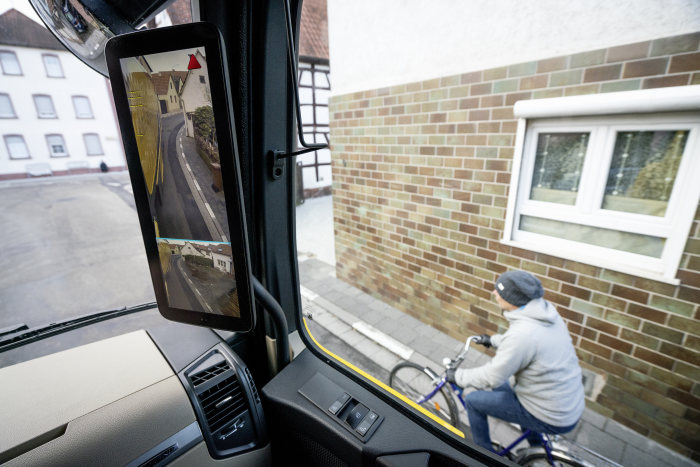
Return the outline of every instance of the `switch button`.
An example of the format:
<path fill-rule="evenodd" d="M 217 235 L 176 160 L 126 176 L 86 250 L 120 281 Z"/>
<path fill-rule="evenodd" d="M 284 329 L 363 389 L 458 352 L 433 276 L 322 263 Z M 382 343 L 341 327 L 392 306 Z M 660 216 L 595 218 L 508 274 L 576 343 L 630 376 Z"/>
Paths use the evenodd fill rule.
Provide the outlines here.
<path fill-rule="evenodd" d="M 358 426 L 365 416 L 369 411 L 367 407 L 362 404 L 358 404 L 358 405 L 354 407 L 346 419 L 347 423 L 354 429 Z"/>

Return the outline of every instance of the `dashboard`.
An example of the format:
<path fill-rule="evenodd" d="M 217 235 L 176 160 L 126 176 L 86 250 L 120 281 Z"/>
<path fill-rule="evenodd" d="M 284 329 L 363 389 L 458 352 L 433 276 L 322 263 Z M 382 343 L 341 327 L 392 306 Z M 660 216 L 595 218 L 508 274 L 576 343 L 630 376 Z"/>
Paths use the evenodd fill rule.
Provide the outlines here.
<path fill-rule="evenodd" d="M 7 465 L 127 465 L 131 466 L 186 465 L 270 465 L 270 452 L 260 399 L 246 365 L 209 329 L 167 325 L 150 331 L 141 330 L 67 350 L 0 369 L 0 410 L 3 420 L 0 424 L 0 463 Z M 172 329 L 188 328 L 188 339 Z"/>
<path fill-rule="evenodd" d="M 410 466 L 490 465 L 504 462 L 493 454 L 463 445 L 469 456 L 425 427 L 428 420 L 420 424 L 360 380 L 348 377 L 302 344 L 294 360 L 262 387 L 258 388 L 246 363 L 253 357 L 234 335 L 226 335 L 204 328 L 169 322 L 159 327 L 132 332 L 38 358 L 0 369 L 0 464 L 11 466 L 112 465 L 140 467 L 205 465 L 248 466 L 276 465 L 345 466 L 349 465 Z"/>

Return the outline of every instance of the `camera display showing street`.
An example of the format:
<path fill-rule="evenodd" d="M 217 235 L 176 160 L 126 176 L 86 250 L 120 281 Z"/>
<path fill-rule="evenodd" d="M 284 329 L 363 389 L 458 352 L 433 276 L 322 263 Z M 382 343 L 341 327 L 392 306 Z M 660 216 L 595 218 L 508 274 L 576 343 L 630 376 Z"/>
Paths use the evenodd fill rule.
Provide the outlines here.
<path fill-rule="evenodd" d="M 229 233 L 208 72 L 203 47 L 122 59 L 121 63 L 140 161 L 148 194 L 148 203 L 155 229 L 169 304 L 176 308 L 238 316 L 239 312 Z"/>
<path fill-rule="evenodd" d="M 240 313 L 235 285 L 232 257 L 231 246 L 226 243 L 204 242 L 158 238 L 158 250 L 169 302 L 172 307 L 239 317 Z"/>

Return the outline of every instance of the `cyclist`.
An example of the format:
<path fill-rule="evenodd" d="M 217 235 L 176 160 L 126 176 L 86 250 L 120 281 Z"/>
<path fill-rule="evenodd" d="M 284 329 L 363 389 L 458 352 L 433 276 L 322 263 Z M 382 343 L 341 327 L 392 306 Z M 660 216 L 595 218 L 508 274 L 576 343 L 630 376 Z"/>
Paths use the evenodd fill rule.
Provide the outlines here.
<path fill-rule="evenodd" d="M 581 370 L 567 327 L 553 305 L 543 298 L 544 291 L 540 281 L 533 275 L 524 271 L 510 271 L 501 275 L 496 281 L 493 295 L 510 323 L 506 333 L 491 336 L 482 335 L 477 343 L 496 348 L 496 354 L 490 362 L 480 367 L 469 369 L 448 370 L 447 380 L 462 387 L 473 387 L 478 390 L 466 395 L 465 401 L 474 443 L 493 451 L 489 433 L 488 416 L 519 424 L 523 430 L 530 429 L 534 433 L 527 438 L 531 445 L 541 445 L 539 433 L 560 434 L 572 431 L 582 414 L 585 404 Z M 508 381 L 512 375 L 515 381 L 512 388 Z"/>

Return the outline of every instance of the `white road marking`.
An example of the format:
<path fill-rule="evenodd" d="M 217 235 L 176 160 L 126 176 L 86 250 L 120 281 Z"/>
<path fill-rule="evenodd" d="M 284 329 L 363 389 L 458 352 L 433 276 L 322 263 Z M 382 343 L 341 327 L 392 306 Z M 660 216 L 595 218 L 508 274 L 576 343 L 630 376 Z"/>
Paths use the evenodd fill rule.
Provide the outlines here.
<path fill-rule="evenodd" d="M 354 329 L 395 354 L 406 360 L 410 359 L 414 351 L 400 342 L 385 334 L 368 324 L 362 321 L 359 321 L 352 324 L 353 329 Z"/>
<path fill-rule="evenodd" d="M 187 163 L 185 163 L 186 167 L 191 174 L 192 172 L 190 165 Z"/>
<path fill-rule="evenodd" d="M 300 286 L 300 292 L 301 296 L 306 298 L 310 301 L 312 301 L 316 299 L 319 295 L 314 292 L 303 286 Z"/>
<path fill-rule="evenodd" d="M 211 218 L 216 219 L 216 217 L 211 208 L 209 204 L 205 202 L 205 206 L 211 217 Z"/>
<path fill-rule="evenodd" d="M 107 182 L 107 185 L 115 187 L 121 187 L 122 185 L 121 183 L 113 182 Z"/>
<path fill-rule="evenodd" d="M 224 235 L 222 235 L 222 242 L 228 242 L 227 237 Z"/>
<path fill-rule="evenodd" d="M 201 188 L 198 183 L 196 179 L 193 179 L 194 184 L 198 191 L 202 191 Z"/>

